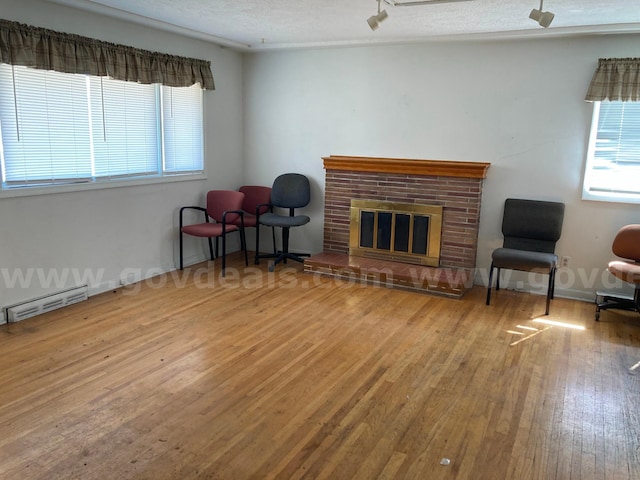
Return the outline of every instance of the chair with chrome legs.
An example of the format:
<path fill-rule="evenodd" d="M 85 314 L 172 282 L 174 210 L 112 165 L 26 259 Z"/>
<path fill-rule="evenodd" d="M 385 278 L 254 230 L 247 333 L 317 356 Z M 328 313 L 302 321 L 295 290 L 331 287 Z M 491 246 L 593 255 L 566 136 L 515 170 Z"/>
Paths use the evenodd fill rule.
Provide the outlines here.
<path fill-rule="evenodd" d="M 614 309 L 630 310 L 640 312 L 640 224 L 631 224 L 623 227 L 619 230 L 614 239 L 612 245 L 612 250 L 614 254 L 620 258 L 609 262 L 608 267 L 609 273 L 621 280 L 634 286 L 634 292 L 631 298 L 620 295 L 604 293 L 602 301 L 596 304 L 595 320 L 599 320 L 601 310 Z"/>

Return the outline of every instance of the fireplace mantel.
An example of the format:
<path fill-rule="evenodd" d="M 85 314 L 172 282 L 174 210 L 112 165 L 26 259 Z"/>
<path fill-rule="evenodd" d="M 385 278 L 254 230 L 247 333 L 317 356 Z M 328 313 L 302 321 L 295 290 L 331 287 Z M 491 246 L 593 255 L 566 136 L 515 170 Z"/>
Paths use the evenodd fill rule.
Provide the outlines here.
<path fill-rule="evenodd" d="M 449 161 L 445 160 L 427 160 L 392 158 L 349 156 L 332 155 L 323 158 L 325 170 L 385 173 L 466 178 L 476 178 L 485 179 L 490 163 L 482 162 Z"/>

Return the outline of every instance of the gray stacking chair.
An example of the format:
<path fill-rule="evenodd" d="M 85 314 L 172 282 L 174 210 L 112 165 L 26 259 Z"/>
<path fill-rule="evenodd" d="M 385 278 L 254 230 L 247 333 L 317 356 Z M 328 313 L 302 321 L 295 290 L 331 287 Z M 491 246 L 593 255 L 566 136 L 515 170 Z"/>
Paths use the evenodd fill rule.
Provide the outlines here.
<path fill-rule="evenodd" d="M 490 305 L 492 279 L 494 268 L 497 268 L 496 290 L 499 290 L 500 270 L 505 269 L 548 274 L 549 276 L 545 315 L 549 314 L 550 301 L 554 295 L 555 275 L 558 264 L 558 258 L 555 253 L 555 246 L 561 234 L 565 207 L 563 203 L 509 198 L 505 202 L 502 229 L 504 238 L 503 247 L 493 251 L 487 293 L 486 304 Z"/>
<path fill-rule="evenodd" d="M 271 200 L 268 213 L 261 213 L 259 208 L 257 219 L 258 224 L 273 227 L 278 227 L 282 229 L 282 250 L 272 254 L 259 254 L 259 228 L 256 229 L 256 252 L 255 263 L 259 264 L 260 258 L 275 258 L 274 262 L 269 265 L 269 271 L 273 271 L 277 263 L 281 262 L 286 263 L 287 259 L 302 262 L 307 253 L 297 253 L 289 252 L 289 228 L 305 225 L 311 220 L 307 215 L 295 215 L 295 209 L 305 207 L 310 201 L 310 182 L 304 175 L 295 173 L 287 173 L 279 176 L 274 181 L 271 192 Z M 281 214 L 274 211 L 274 207 L 280 209 L 285 209 L 286 214 Z"/>

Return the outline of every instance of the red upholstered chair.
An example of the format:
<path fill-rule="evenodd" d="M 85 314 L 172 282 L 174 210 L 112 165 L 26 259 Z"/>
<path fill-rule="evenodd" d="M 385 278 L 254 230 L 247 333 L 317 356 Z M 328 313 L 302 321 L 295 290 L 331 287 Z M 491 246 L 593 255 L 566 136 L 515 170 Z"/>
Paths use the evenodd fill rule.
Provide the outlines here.
<path fill-rule="evenodd" d="M 629 310 L 640 312 L 640 224 L 631 224 L 623 227 L 619 230 L 614 239 L 612 245 L 612 250 L 615 255 L 622 258 L 609 262 L 608 267 L 608 271 L 614 276 L 622 280 L 635 286 L 633 298 L 629 298 L 612 294 L 605 294 L 602 302 L 596 304 L 596 308 L 595 319 L 599 320 L 601 310 L 612 309 L 618 309 Z"/>
<path fill-rule="evenodd" d="M 269 211 L 269 205 L 271 197 L 272 187 L 251 185 L 247 185 L 239 188 L 240 192 L 244 193 L 244 199 L 241 207 L 244 212 L 244 228 L 253 227 L 257 228 L 257 214 L 263 214 Z M 275 230 L 272 226 L 272 235 L 274 251 L 275 254 Z M 236 224 L 239 224 L 241 218 L 237 218 Z"/>
<path fill-rule="evenodd" d="M 215 257 L 211 238 L 216 238 L 216 257 L 218 253 L 218 238 L 222 237 L 222 276 L 225 277 L 226 259 L 226 234 L 237 231 L 240 235 L 241 246 L 245 255 L 245 265 L 248 265 L 248 260 L 244 230 L 242 203 L 244 199 L 244 193 L 228 190 L 212 190 L 207 193 L 206 202 L 206 208 L 195 206 L 188 206 L 180 208 L 180 270 L 183 270 L 183 234 L 207 238 L 208 240 L 211 259 L 213 261 Z M 183 212 L 189 209 L 200 211 L 204 214 L 204 223 L 183 225 Z"/>

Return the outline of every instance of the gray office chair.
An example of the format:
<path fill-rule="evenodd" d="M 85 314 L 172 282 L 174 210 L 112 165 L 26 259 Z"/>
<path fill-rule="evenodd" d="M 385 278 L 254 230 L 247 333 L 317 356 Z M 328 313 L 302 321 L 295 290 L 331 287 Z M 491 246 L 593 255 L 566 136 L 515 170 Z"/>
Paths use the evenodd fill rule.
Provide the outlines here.
<path fill-rule="evenodd" d="M 272 254 L 259 254 L 259 228 L 256 229 L 256 252 L 255 263 L 259 264 L 260 258 L 275 258 L 274 262 L 269 265 L 269 271 L 273 271 L 277 263 L 281 262 L 286 263 L 288 258 L 302 263 L 304 257 L 310 255 L 305 253 L 297 253 L 289 252 L 289 228 L 305 225 L 311 220 L 307 215 L 295 215 L 295 209 L 305 207 L 310 201 L 310 184 L 308 179 L 303 175 L 295 173 L 287 173 L 277 177 L 273 183 L 268 213 L 261 213 L 258 208 L 257 224 L 273 227 L 278 227 L 282 229 L 282 250 Z M 274 208 L 286 209 L 287 214 L 281 214 L 274 212 Z"/>
<path fill-rule="evenodd" d="M 502 229 L 504 238 L 503 247 L 493 251 L 487 292 L 486 305 L 490 305 L 492 279 L 494 268 L 497 268 L 496 290 L 499 290 L 500 270 L 505 269 L 548 274 L 549 276 L 545 315 L 549 314 L 550 300 L 554 297 L 555 275 L 558 264 L 558 256 L 554 253 L 556 243 L 560 237 L 561 233 L 565 207 L 563 203 L 509 198 L 505 202 Z"/>

